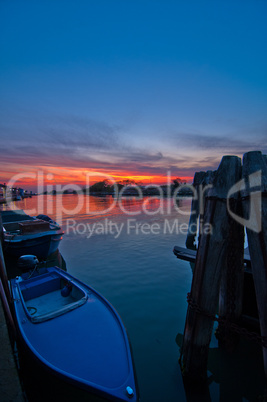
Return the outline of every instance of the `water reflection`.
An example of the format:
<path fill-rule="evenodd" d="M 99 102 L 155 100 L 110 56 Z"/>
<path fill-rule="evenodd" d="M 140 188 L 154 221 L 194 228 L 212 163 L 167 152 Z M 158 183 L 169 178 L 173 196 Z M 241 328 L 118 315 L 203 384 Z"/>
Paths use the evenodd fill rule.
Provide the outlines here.
<path fill-rule="evenodd" d="M 139 216 L 143 215 L 148 217 L 152 215 L 171 216 L 178 213 L 188 213 L 186 204 L 185 208 L 180 208 L 182 204 L 181 200 L 176 200 L 171 198 L 145 197 L 141 199 L 136 197 L 125 197 L 115 198 L 112 196 L 98 197 L 100 196 L 87 196 L 74 194 L 68 195 L 60 194 L 56 196 L 50 195 L 38 196 L 31 199 L 27 198 L 17 202 L 12 202 L 2 206 L 3 210 L 8 209 L 23 209 L 28 214 L 34 216 L 40 214 L 44 214 L 49 216 L 54 220 L 61 224 L 65 222 L 68 218 L 83 219 L 103 218 L 109 216 L 123 215 L 128 216 Z"/>
<path fill-rule="evenodd" d="M 230 352 L 221 347 L 212 347 L 209 349 L 208 366 L 208 377 L 206 383 L 193 386 L 191 382 L 184 382 L 187 400 L 187 402 L 203 401 L 207 402 L 212 400 L 210 390 L 210 386 L 214 383 L 219 384 L 219 402 L 227 402 L 231 401 L 242 402 L 244 399 L 248 401 L 259 401 L 263 397 L 265 389 L 264 384 L 265 383 L 262 350 L 257 343 L 241 338 L 235 350 Z M 182 333 L 178 333 L 176 337 L 176 342 L 181 351 L 183 337 Z"/>
<path fill-rule="evenodd" d="M 178 229 L 184 224 L 188 223 L 191 206 L 191 198 L 182 199 L 177 203 L 170 199 L 147 198 L 147 202 L 133 197 L 123 197 L 120 202 L 111 196 L 102 197 L 84 196 L 80 202 L 77 195 L 38 196 L 14 203 L 11 207 L 21 209 L 32 215 L 45 214 L 57 221 L 61 220 L 65 234 L 60 245 L 60 252 L 64 257 L 69 273 L 95 288 L 112 303 L 122 318 L 131 341 L 142 402 L 207 401 L 239 401 L 243 400 L 254 401 L 256 395 L 263 394 L 263 374 L 261 349 L 241 340 L 238 351 L 229 356 L 217 347 L 217 340 L 212 340 L 209 362 L 209 382 L 207 388 L 194 390 L 183 385 L 183 380 L 178 362 L 180 345 L 185 322 L 187 307 L 186 296 L 191 287 L 192 271 L 188 262 L 177 259 L 172 252 L 174 245 L 185 246 L 186 231 L 176 231 L 175 221 L 179 222 Z M 75 220 L 76 226 L 81 223 L 80 229 L 88 228 L 87 224 L 91 225 L 103 223 L 107 220 L 117 225 L 124 225 L 118 238 L 108 231 L 95 232 L 88 238 L 89 231 L 67 230 L 69 219 Z M 130 218 L 137 224 L 159 224 L 160 231 L 154 233 L 144 230 L 126 230 Z"/>

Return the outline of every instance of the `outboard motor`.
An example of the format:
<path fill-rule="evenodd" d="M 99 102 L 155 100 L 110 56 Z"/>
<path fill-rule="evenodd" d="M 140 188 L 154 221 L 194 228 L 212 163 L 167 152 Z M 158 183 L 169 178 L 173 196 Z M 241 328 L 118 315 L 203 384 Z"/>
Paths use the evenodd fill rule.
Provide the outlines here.
<path fill-rule="evenodd" d="M 18 267 L 23 273 L 31 271 L 34 271 L 39 263 L 39 262 L 36 256 L 32 255 L 24 255 L 19 258 L 17 263 Z"/>
<path fill-rule="evenodd" d="M 40 215 L 36 216 L 36 218 L 41 220 L 46 221 L 50 223 L 54 223 L 54 222 L 49 216 L 42 214 L 38 214 Z"/>
<path fill-rule="evenodd" d="M 40 215 L 36 216 L 36 218 L 50 223 L 50 224 L 55 225 L 58 230 L 60 227 L 53 219 L 48 216 L 43 214 L 38 214 Z"/>

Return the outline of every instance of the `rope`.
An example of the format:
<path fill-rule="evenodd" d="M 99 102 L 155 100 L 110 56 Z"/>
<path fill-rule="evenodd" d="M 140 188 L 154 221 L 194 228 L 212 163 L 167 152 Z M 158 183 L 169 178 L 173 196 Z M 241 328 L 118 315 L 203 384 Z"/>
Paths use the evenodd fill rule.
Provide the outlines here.
<path fill-rule="evenodd" d="M 190 291 L 188 294 L 187 292 L 187 301 L 190 309 L 195 312 L 209 318 L 213 321 L 217 322 L 224 327 L 226 327 L 233 332 L 244 336 L 248 339 L 252 341 L 254 341 L 263 347 L 267 348 L 267 337 L 261 336 L 258 334 L 252 331 L 250 331 L 245 328 L 244 328 L 237 324 L 232 322 L 227 318 L 219 317 L 210 313 L 207 312 L 200 308 L 198 304 L 192 299 Z"/>

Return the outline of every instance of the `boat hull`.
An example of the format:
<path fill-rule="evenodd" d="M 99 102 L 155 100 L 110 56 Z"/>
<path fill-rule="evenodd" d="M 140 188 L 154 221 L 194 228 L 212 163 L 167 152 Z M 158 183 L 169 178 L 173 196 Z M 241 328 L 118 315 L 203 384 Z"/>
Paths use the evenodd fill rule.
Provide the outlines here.
<path fill-rule="evenodd" d="M 54 232 L 50 233 L 45 233 L 41 235 L 37 236 L 16 235 L 12 237 L 13 236 L 4 236 L 4 252 L 11 256 L 14 256 L 18 258 L 23 255 L 31 254 L 36 256 L 40 260 L 46 260 L 48 256 L 55 252 L 58 248 L 61 240 L 62 240 L 63 232 L 57 230 L 57 233 Z"/>
<path fill-rule="evenodd" d="M 59 225 L 46 215 L 38 215 L 42 218 L 28 216 L 23 210 L 7 210 L 5 211 L 1 211 L 1 215 L 4 229 L 4 252 L 9 256 L 19 257 L 26 254 L 36 255 L 39 260 L 46 260 L 48 256 L 56 251 L 63 236 L 64 232 Z"/>
<path fill-rule="evenodd" d="M 41 310 L 44 303 L 36 300 L 41 298 L 28 298 L 29 292 L 37 291 L 29 288 L 36 282 L 37 287 L 51 286 L 44 284 L 47 278 L 43 277 L 43 282 L 38 283 L 38 279 L 34 278 L 27 280 L 15 279 L 11 281 L 11 287 L 14 300 L 14 312 L 21 344 L 29 359 L 33 359 L 52 375 L 60 378 L 65 382 L 104 400 L 125 401 L 138 401 L 133 364 L 130 347 L 125 329 L 119 316 L 107 300 L 91 288 L 77 280 L 68 274 L 56 268 L 47 268 L 47 274 L 60 275 L 61 279 L 70 281 L 85 295 L 73 304 L 81 303 L 77 306 L 69 305 L 65 306 L 57 305 L 57 313 L 53 312 L 52 316 Z M 29 310 L 35 308 L 40 312 L 39 316 L 31 317 Z M 127 392 L 127 386 L 133 390 L 133 395 L 129 396 Z M 53 301 L 53 305 L 65 301 Z"/>

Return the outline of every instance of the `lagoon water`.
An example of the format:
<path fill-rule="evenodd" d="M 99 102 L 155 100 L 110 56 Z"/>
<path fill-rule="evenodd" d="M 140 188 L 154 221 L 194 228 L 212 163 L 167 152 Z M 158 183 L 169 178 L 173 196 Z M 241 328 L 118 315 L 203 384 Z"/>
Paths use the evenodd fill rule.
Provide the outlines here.
<path fill-rule="evenodd" d="M 126 327 L 131 343 L 140 393 L 142 402 L 207 401 L 257 401 L 257 396 L 263 394 L 263 367 L 260 347 L 249 341 L 242 339 L 236 353 L 229 355 L 219 349 L 214 334 L 211 340 L 208 372 L 210 385 L 208 392 L 205 396 L 190 394 L 185 391 L 178 361 L 187 308 L 186 295 L 190 291 L 192 276 L 192 268 L 189 262 L 178 260 L 172 253 L 174 245 L 184 246 L 191 205 L 191 198 L 183 198 L 178 202 L 168 198 L 161 199 L 147 198 L 143 200 L 127 197 L 119 200 L 110 196 L 103 197 L 68 195 L 38 196 L 14 203 L 11 208 L 23 209 L 32 215 L 43 213 L 62 223 L 65 234 L 60 245 L 60 251 L 66 262 L 68 272 L 94 288 L 109 300 L 119 313 Z"/>

